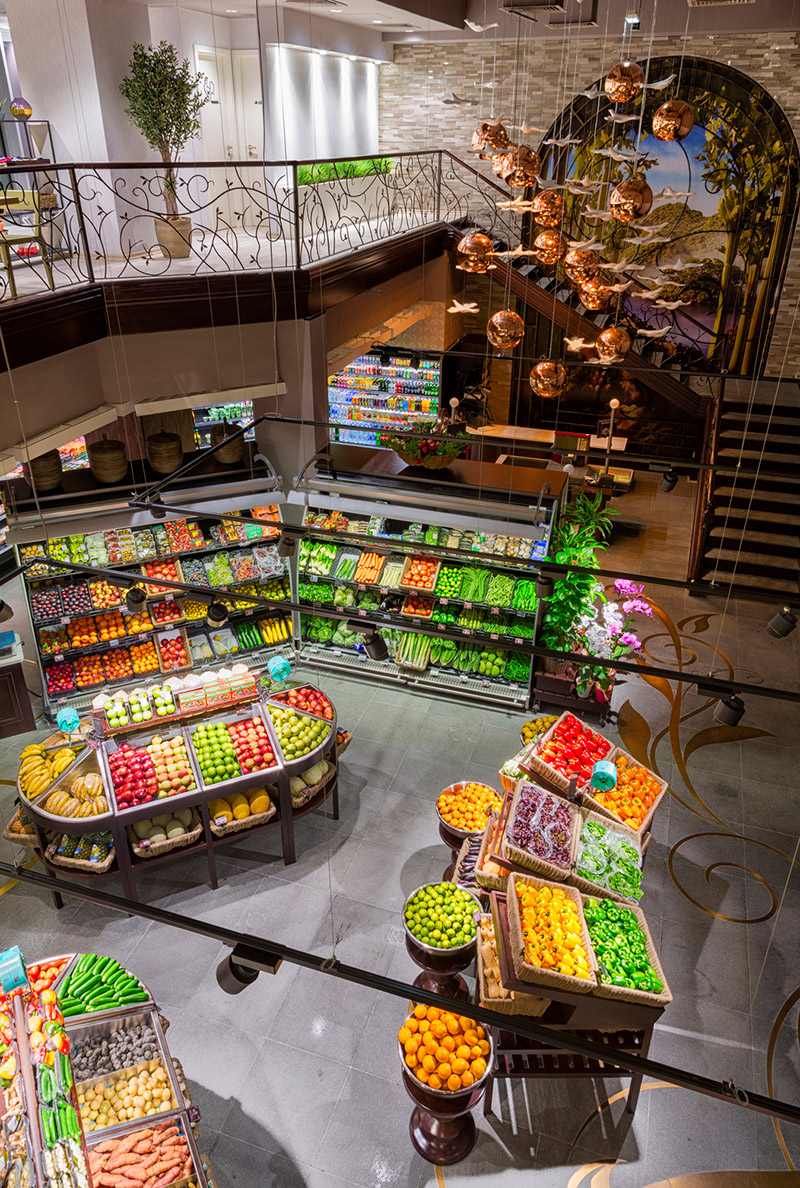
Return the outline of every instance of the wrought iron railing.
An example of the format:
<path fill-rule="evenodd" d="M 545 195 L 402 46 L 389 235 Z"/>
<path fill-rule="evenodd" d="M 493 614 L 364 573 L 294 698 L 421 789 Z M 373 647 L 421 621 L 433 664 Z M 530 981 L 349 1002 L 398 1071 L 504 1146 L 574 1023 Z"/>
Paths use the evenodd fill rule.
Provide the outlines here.
<path fill-rule="evenodd" d="M 520 216 L 497 205 L 508 194 L 469 165 L 441 150 L 386 154 L 374 158 L 374 173 L 356 173 L 351 162 L 334 161 L 337 170 L 331 179 L 309 182 L 311 161 L 175 163 L 173 193 L 181 223 L 168 219 L 164 191 L 164 167 L 159 163 L 10 165 L 0 172 L 0 300 L 59 289 L 96 280 L 221 273 L 301 267 L 442 221 L 479 223 L 485 230 L 509 240 L 520 236 Z"/>

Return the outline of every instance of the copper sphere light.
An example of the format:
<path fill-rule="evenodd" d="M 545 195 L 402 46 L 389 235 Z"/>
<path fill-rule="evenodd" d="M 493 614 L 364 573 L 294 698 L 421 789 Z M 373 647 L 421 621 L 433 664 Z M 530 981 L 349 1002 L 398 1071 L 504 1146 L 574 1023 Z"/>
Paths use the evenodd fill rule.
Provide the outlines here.
<path fill-rule="evenodd" d="M 691 107 L 684 100 L 674 99 L 666 102 L 653 114 L 652 125 L 653 135 L 659 140 L 672 142 L 684 140 L 694 126 L 694 117 Z"/>
<path fill-rule="evenodd" d="M 586 311 L 597 312 L 605 310 L 609 304 L 610 294 L 608 287 L 600 275 L 588 279 L 588 280 L 578 286 L 578 297 Z"/>
<path fill-rule="evenodd" d="M 492 315 L 488 321 L 486 331 L 488 339 L 492 346 L 502 350 L 513 349 L 521 342 L 524 332 L 524 324 L 522 319 L 515 311 L 504 309 Z"/>
<path fill-rule="evenodd" d="M 456 246 L 457 268 L 470 273 L 485 273 L 493 263 L 494 251 L 492 242 L 485 234 L 478 232 L 472 232 L 462 237 Z"/>
<path fill-rule="evenodd" d="M 533 392 L 543 398 L 556 398 L 567 383 L 567 371 L 561 363 L 545 358 L 533 366 L 529 379 Z"/>
<path fill-rule="evenodd" d="M 611 69 L 605 79 L 604 88 L 607 95 L 613 102 L 621 103 L 628 102 L 636 97 L 641 92 L 644 81 L 644 72 L 637 62 L 623 61 Z"/>
<path fill-rule="evenodd" d="M 564 261 L 564 270 L 568 278 L 579 286 L 585 285 L 586 282 L 597 277 L 600 270 L 600 258 L 596 251 L 589 249 L 572 249 L 565 254 Z"/>
<path fill-rule="evenodd" d="M 533 220 L 537 225 L 546 228 L 552 228 L 560 225 L 563 217 L 564 201 L 562 194 L 554 190 L 547 190 L 539 193 L 532 201 L 531 209 Z"/>
<path fill-rule="evenodd" d="M 622 362 L 632 348 L 632 339 L 623 327 L 613 326 L 602 331 L 598 336 L 595 342 L 595 347 L 599 360 L 605 364 Z"/>
<path fill-rule="evenodd" d="M 648 183 L 642 177 L 621 182 L 613 191 L 610 198 L 610 210 L 615 219 L 624 223 L 631 223 L 643 217 L 650 211 L 653 201 L 653 192 Z"/>
<path fill-rule="evenodd" d="M 502 175 L 509 187 L 517 189 L 522 189 L 534 186 L 540 170 L 540 160 L 538 154 L 526 145 L 519 145 L 512 148 L 506 156 L 506 167 Z"/>
<path fill-rule="evenodd" d="M 544 230 L 534 239 L 533 248 L 541 264 L 545 266 L 555 265 L 565 254 L 567 247 L 566 239 L 556 230 Z"/>
<path fill-rule="evenodd" d="M 472 147 L 476 150 L 482 150 L 488 148 L 497 151 L 505 150 L 509 145 L 509 134 L 501 122 L 482 121 L 473 134 L 472 141 Z"/>

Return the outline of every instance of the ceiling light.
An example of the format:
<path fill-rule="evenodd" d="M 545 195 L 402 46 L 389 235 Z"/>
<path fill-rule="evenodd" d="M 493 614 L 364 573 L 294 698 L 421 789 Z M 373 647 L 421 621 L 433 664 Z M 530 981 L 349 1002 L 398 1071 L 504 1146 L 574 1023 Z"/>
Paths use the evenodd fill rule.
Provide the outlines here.
<path fill-rule="evenodd" d="M 374 24 L 379 25 L 384 23 L 383 20 L 379 19 L 375 19 L 370 23 Z"/>
<path fill-rule="evenodd" d="M 276 551 L 278 556 L 286 558 L 294 555 L 296 547 L 296 538 L 282 532 L 277 542 Z"/>
<path fill-rule="evenodd" d="M 663 491 L 668 492 L 672 491 L 677 484 L 678 480 L 678 474 L 674 467 L 670 467 L 666 472 L 664 472 L 660 481 L 660 486 Z"/>
<path fill-rule="evenodd" d="M 125 598 L 126 608 L 133 613 L 141 613 L 146 602 L 146 593 L 140 586 L 133 586 L 127 590 Z"/>
<path fill-rule="evenodd" d="M 745 713 L 745 704 L 738 695 L 733 694 L 726 699 L 718 701 L 713 712 L 713 719 L 727 726 L 737 726 Z"/>
<path fill-rule="evenodd" d="M 4 623 L 8 621 L 12 618 L 14 613 L 13 608 L 0 599 L 0 623 Z"/>
<path fill-rule="evenodd" d="M 790 634 L 795 628 L 797 624 L 797 617 L 792 612 L 791 607 L 785 606 L 782 611 L 775 614 L 768 624 L 767 629 L 769 633 L 778 638 L 784 638 Z"/>

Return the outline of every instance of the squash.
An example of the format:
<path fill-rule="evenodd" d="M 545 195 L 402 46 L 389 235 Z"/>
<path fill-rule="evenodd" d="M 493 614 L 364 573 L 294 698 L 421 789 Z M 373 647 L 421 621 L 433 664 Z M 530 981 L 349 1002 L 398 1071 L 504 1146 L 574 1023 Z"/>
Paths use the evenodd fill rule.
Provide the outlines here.
<path fill-rule="evenodd" d="M 166 837 L 169 839 L 173 839 L 182 836 L 186 833 L 186 830 L 182 824 L 177 820 L 173 820 L 166 828 Z"/>
<path fill-rule="evenodd" d="M 142 839 L 148 837 L 150 829 L 153 828 L 151 822 L 147 820 L 142 820 L 134 823 L 132 827 L 137 838 Z"/>
<path fill-rule="evenodd" d="M 235 793 L 229 799 L 233 814 L 234 819 L 239 820 L 246 819 L 250 814 L 250 809 L 249 804 L 245 796 L 239 793 Z"/>
<path fill-rule="evenodd" d="M 324 779 L 327 772 L 327 763 L 323 760 L 301 773 L 302 779 L 306 786 L 310 787 L 318 783 Z"/>
<path fill-rule="evenodd" d="M 152 819 L 152 824 L 159 827 L 164 828 L 167 826 L 172 819 L 172 815 L 168 813 L 155 816 Z"/>
<path fill-rule="evenodd" d="M 192 822 L 193 813 L 191 808 L 184 808 L 176 811 L 174 815 L 175 819 L 188 830 Z"/>
<path fill-rule="evenodd" d="M 167 838 L 166 832 L 161 828 L 156 826 L 151 828 L 148 834 L 148 838 L 151 843 L 165 841 Z"/>
<path fill-rule="evenodd" d="M 249 803 L 251 815 L 263 814 L 268 812 L 270 807 L 270 800 L 265 788 L 260 788 L 255 790 L 251 793 Z"/>

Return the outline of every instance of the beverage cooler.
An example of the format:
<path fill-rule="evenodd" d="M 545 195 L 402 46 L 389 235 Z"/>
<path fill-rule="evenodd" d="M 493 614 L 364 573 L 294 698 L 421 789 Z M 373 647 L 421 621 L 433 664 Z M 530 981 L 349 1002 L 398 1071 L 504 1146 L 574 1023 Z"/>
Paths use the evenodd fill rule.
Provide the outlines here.
<path fill-rule="evenodd" d="M 373 352 L 358 358 L 328 379 L 329 438 L 332 442 L 382 447 L 386 436 L 393 432 L 413 429 L 415 424 L 435 421 L 439 415 L 440 395 L 441 355 L 427 356 L 421 353 L 393 354 Z"/>

